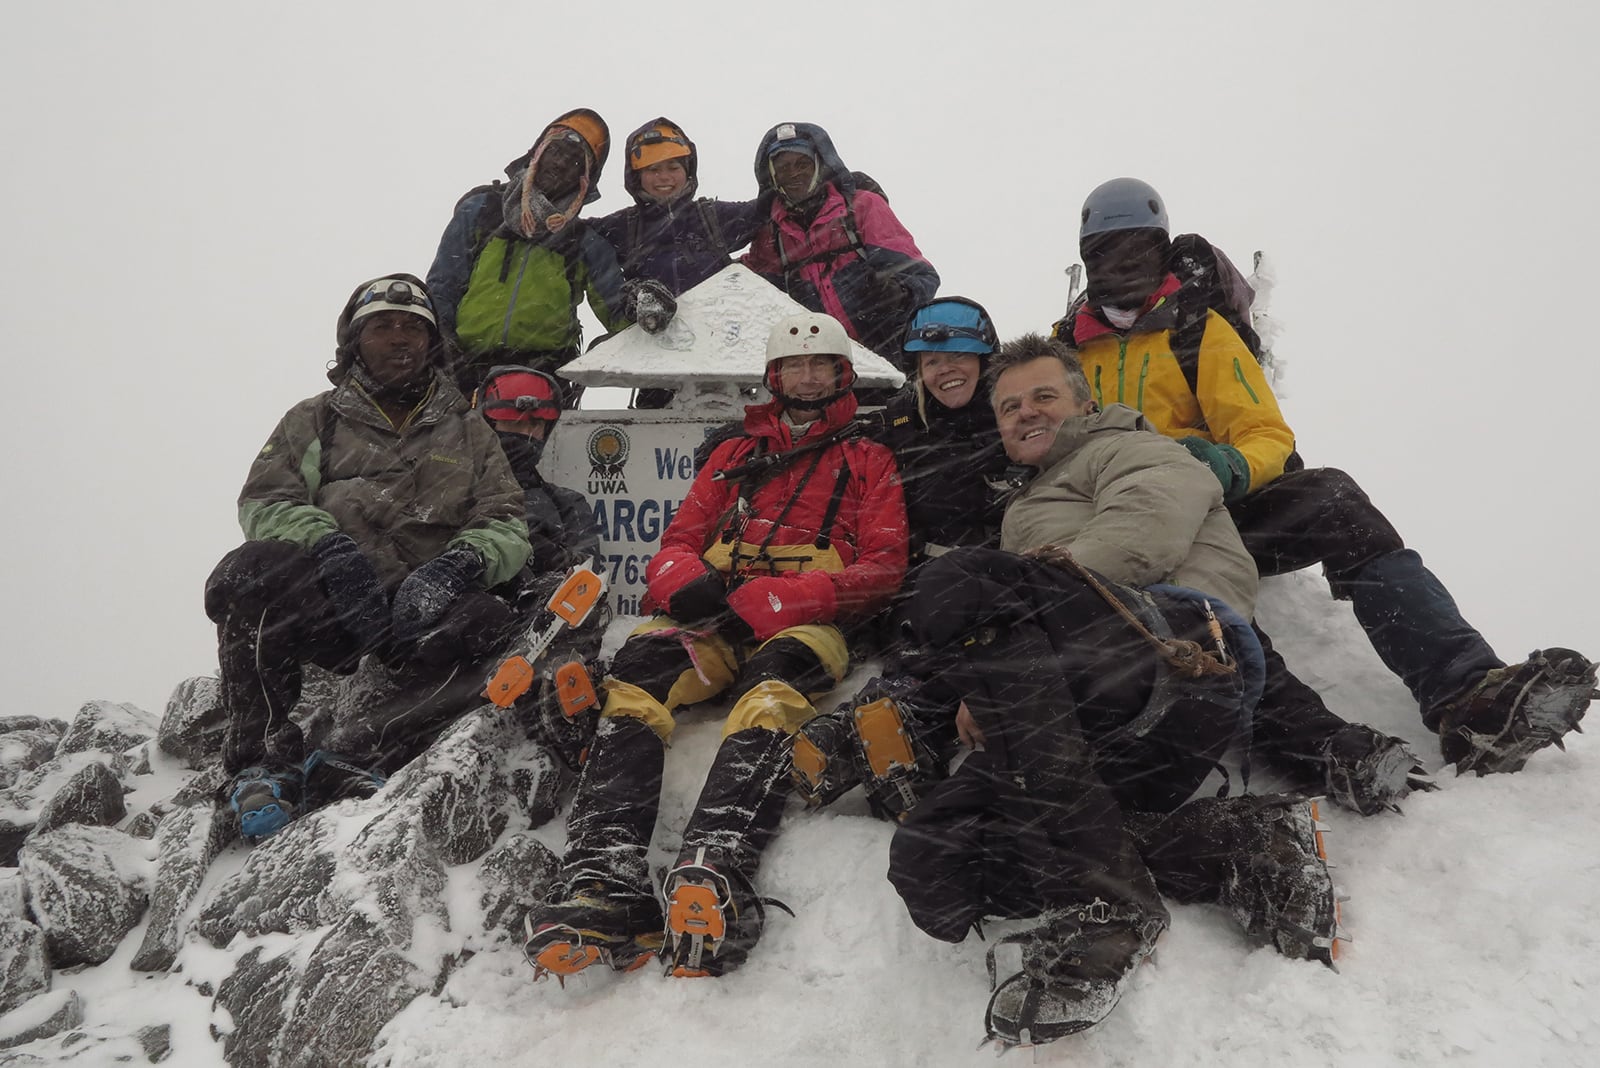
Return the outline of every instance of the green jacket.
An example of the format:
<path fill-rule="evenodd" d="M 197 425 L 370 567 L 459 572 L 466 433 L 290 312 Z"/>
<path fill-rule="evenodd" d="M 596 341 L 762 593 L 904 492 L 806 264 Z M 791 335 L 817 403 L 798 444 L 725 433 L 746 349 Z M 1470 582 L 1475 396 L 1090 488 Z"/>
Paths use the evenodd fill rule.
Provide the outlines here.
<path fill-rule="evenodd" d="M 1117 583 L 1140 587 L 1164 582 L 1188 587 L 1221 599 L 1247 619 L 1253 616 L 1258 584 L 1257 570 L 1225 508 L 1217 479 L 1181 445 L 1156 433 L 1146 418 L 1127 406 L 1112 403 L 1104 411 L 1064 421 L 1038 475 L 1008 505 L 1002 525 L 1001 548 L 1019 554 L 1048 544 L 1067 547 L 1078 562 Z"/>
<path fill-rule="evenodd" d="M 330 391 L 300 402 L 282 418 L 252 465 L 239 499 L 240 523 L 248 540 L 281 539 L 308 549 L 335 530 L 348 534 L 371 560 L 388 589 L 448 547 L 467 544 L 485 560 L 484 586 L 496 586 L 520 571 L 530 552 L 521 491 L 492 429 L 443 375 L 437 373 L 431 390 L 398 430 L 351 378 Z"/>

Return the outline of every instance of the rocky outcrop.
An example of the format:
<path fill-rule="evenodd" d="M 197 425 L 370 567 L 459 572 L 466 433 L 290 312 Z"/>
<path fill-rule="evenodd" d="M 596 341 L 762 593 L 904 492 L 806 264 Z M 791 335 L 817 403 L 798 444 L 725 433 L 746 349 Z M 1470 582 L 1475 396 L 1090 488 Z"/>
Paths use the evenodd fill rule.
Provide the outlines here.
<path fill-rule="evenodd" d="M 188 767 L 197 769 L 220 753 L 227 720 L 221 701 L 220 680 L 212 675 L 187 679 L 176 687 L 168 701 L 156 735 L 158 748 L 164 753 L 180 760 Z"/>
<path fill-rule="evenodd" d="M 6 1014 L 29 999 L 50 989 L 52 984 L 52 972 L 46 951 L 44 932 L 37 925 L 20 918 L 0 918 L 0 1015 Z"/>
<path fill-rule="evenodd" d="M 198 891 L 218 846 L 213 824 L 224 817 L 210 804 L 201 804 L 175 810 L 167 815 L 156 831 L 155 844 L 157 852 L 155 886 L 151 896 L 150 916 L 140 948 L 129 966 L 135 971 L 167 971 L 175 959 L 185 931 L 183 920 Z"/>
<path fill-rule="evenodd" d="M 97 750 L 113 753 L 121 753 L 154 738 L 159 725 L 153 716 L 131 704 L 102 701 L 90 701 L 83 705 L 57 747 L 56 754 L 58 758 L 74 753 Z"/>
<path fill-rule="evenodd" d="M 95 826 L 111 826 L 126 815 L 123 785 L 117 775 L 104 762 L 92 761 L 68 778 L 66 782 L 43 807 L 36 822 L 34 834 L 42 834 L 73 823 Z"/>
<path fill-rule="evenodd" d="M 31 839 L 20 852 L 19 865 L 33 914 L 44 931 L 50 957 L 56 968 L 76 964 L 99 964 L 110 957 L 124 936 L 141 920 L 147 900 L 148 862 L 143 855 L 143 843 L 111 829 L 74 824 Z"/>

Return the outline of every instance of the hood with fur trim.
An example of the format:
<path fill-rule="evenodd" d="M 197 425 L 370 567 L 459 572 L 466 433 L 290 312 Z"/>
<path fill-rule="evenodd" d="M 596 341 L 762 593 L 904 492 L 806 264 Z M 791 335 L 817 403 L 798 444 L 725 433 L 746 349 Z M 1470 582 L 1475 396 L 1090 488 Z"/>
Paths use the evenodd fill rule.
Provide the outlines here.
<path fill-rule="evenodd" d="M 541 147 L 558 127 L 575 131 L 589 150 L 591 159 L 589 187 L 583 203 L 592 203 L 600 198 L 599 181 L 609 153 L 609 128 L 602 117 L 592 109 L 578 108 L 565 113 L 547 125 L 530 148 L 506 165 L 505 174 L 512 179 L 525 169 Z"/>

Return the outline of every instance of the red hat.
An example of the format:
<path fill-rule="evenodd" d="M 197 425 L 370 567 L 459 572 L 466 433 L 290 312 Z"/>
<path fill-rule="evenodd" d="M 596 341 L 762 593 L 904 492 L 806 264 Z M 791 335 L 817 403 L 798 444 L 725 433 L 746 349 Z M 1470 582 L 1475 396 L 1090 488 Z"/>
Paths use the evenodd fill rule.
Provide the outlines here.
<path fill-rule="evenodd" d="M 554 421 L 560 417 L 561 387 L 550 374 L 521 366 L 500 366 L 491 369 L 483 384 L 480 405 L 485 417 L 493 420 L 524 421 L 537 419 Z"/>

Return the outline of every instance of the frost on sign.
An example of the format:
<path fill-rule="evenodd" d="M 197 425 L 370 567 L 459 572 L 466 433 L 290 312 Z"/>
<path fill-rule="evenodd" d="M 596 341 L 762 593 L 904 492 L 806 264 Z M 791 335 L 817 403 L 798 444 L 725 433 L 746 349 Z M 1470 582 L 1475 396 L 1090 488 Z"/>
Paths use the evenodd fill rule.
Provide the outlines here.
<path fill-rule="evenodd" d="M 652 336 L 636 325 L 628 327 L 562 367 L 560 375 L 587 386 L 679 386 L 692 382 L 722 382 L 755 385 L 763 379 L 767 335 L 776 321 L 808 310 L 743 266 L 734 263 L 679 297 L 677 314 L 662 333 Z M 860 386 L 899 386 L 905 378 L 888 361 L 852 341 L 852 359 Z"/>

